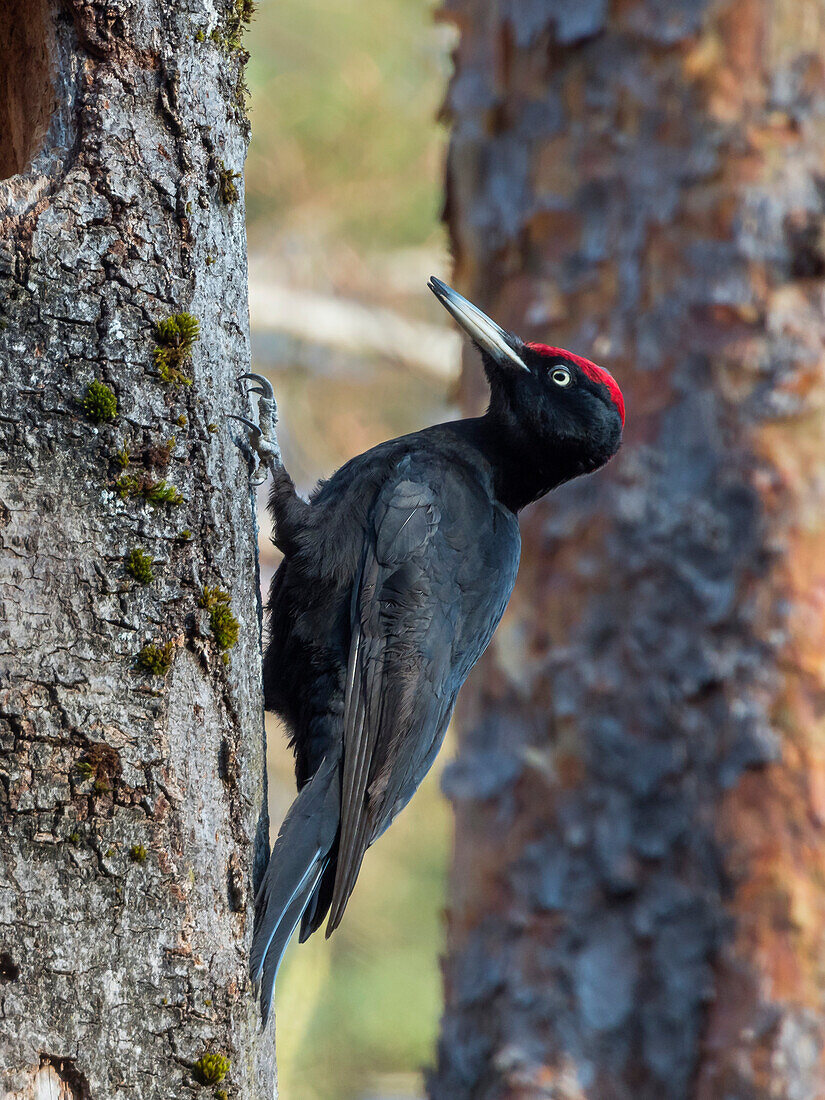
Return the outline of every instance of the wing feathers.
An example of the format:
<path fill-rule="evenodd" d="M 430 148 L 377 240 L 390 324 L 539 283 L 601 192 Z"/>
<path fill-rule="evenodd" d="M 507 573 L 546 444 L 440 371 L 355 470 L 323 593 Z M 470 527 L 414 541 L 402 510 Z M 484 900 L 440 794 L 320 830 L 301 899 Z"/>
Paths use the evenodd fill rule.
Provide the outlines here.
<path fill-rule="evenodd" d="M 375 837 L 376 808 L 368 792 L 375 777 L 376 750 L 383 744 L 382 757 L 408 719 L 412 708 L 409 697 L 419 678 L 420 657 L 414 640 L 427 616 L 420 613 L 430 587 L 422 581 L 422 563 L 414 567 L 409 562 L 427 545 L 441 520 L 433 492 L 425 485 L 406 480 L 389 486 L 380 494 L 374 510 L 361 573 L 353 596 L 352 631 L 344 713 L 344 749 L 341 826 L 337 866 L 327 936 L 338 926 L 355 883 L 366 849 Z"/>

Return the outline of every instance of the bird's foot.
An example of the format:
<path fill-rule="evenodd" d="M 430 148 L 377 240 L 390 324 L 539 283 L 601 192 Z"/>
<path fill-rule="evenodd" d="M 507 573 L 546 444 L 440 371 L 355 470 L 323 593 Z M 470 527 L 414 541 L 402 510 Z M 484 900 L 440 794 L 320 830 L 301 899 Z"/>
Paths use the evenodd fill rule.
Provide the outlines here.
<path fill-rule="evenodd" d="M 277 407 L 273 389 L 268 380 L 260 375 L 251 373 L 242 375 L 237 379 L 240 384 L 247 379 L 255 383 L 247 392 L 258 394 L 257 423 L 245 417 L 229 416 L 243 423 L 248 430 L 247 441 L 259 460 L 258 469 L 253 477 L 253 483 L 257 485 L 265 482 L 269 472 L 273 473 L 283 465 L 276 433 L 277 415 Z"/>

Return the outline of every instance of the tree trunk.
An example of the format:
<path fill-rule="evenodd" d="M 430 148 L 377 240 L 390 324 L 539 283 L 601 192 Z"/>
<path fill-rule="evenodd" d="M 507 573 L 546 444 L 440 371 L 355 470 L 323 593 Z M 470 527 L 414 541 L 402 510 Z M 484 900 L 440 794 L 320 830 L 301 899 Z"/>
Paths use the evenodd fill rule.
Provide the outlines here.
<path fill-rule="evenodd" d="M 255 877 L 267 857 L 255 536 L 245 460 L 228 429 L 226 413 L 243 411 L 233 379 L 249 367 L 244 208 L 237 182 L 248 140 L 243 103 L 243 1 L 179 3 L 144 0 L 5 0 L 0 21 L 0 442 L 0 1094 L 10 1100 L 101 1100 L 225 1095 L 250 1100 L 274 1096 L 273 1037 L 261 1033 L 246 971 Z"/>
<path fill-rule="evenodd" d="M 825 96 L 825 16 L 820 0 L 629 0 L 498 4 L 485 0 L 449 0 L 446 14 L 462 28 L 448 108 L 452 121 L 447 213 L 461 290 L 520 335 L 570 347 L 612 369 L 625 391 L 629 413 L 624 448 L 606 471 L 567 486 L 523 516 L 524 556 L 514 601 L 491 652 L 462 695 L 460 756 L 444 781 L 457 813 L 442 1042 L 430 1094 L 439 1100 L 539 1097 L 632 1100 L 803 1100 L 825 1097 L 825 739 L 825 543 Z M 472 353 L 465 377 L 466 406 L 479 402 L 478 368 Z"/>

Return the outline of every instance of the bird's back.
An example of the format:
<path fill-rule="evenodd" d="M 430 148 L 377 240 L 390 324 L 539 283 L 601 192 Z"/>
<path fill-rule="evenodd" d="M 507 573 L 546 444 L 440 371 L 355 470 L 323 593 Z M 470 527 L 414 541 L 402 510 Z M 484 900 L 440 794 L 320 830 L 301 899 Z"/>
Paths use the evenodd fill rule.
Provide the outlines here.
<path fill-rule="evenodd" d="M 426 697 L 418 701 L 422 714 L 412 717 L 412 726 L 428 726 L 411 734 L 416 740 L 410 796 L 434 757 L 461 684 L 488 643 L 511 594 L 518 565 L 520 540 L 516 516 L 495 501 L 491 472 L 453 425 L 441 425 L 383 444 L 350 461 L 316 491 L 302 545 L 282 563 L 273 582 L 268 607 L 268 643 L 265 664 L 266 705 L 284 718 L 292 731 L 299 786 L 312 776 L 329 748 L 341 737 L 346 675 L 352 637 L 354 592 L 367 550 L 376 539 L 376 509 L 381 498 L 389 498 L 397 485 L 417 485 L 432 496 L 439 520 L 428 537 L 395 572 L 398 584 L 427 589 L 418 593 L 418 604 L 400 629 L 417 632 L 427 665 Z"/>

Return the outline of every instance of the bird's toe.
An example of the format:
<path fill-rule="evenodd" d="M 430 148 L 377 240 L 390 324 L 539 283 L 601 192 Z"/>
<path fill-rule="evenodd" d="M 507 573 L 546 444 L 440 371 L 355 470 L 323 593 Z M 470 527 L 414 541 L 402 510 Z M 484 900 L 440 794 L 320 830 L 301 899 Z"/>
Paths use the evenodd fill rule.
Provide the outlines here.
<path fill-rule="evenodd" d="M 250 434 L 250 439 L 257 437 L 260 437 L 260 429 L 258 425 L 248 418 L 246 417 L 233 414 L 227 414 L 228 419 L 233 419 L 243 424 L 248 430 Z"/>
<path fill-rule="evenodd" d="M 261 375 L 256 373 L 246 373 L 239 376 L 237 380 L 240 383 L 247 379 L 255 383 L 249 390 L 269 400 L 274 400 L 274 391 L 272 386 L 268 379 Z"/>

